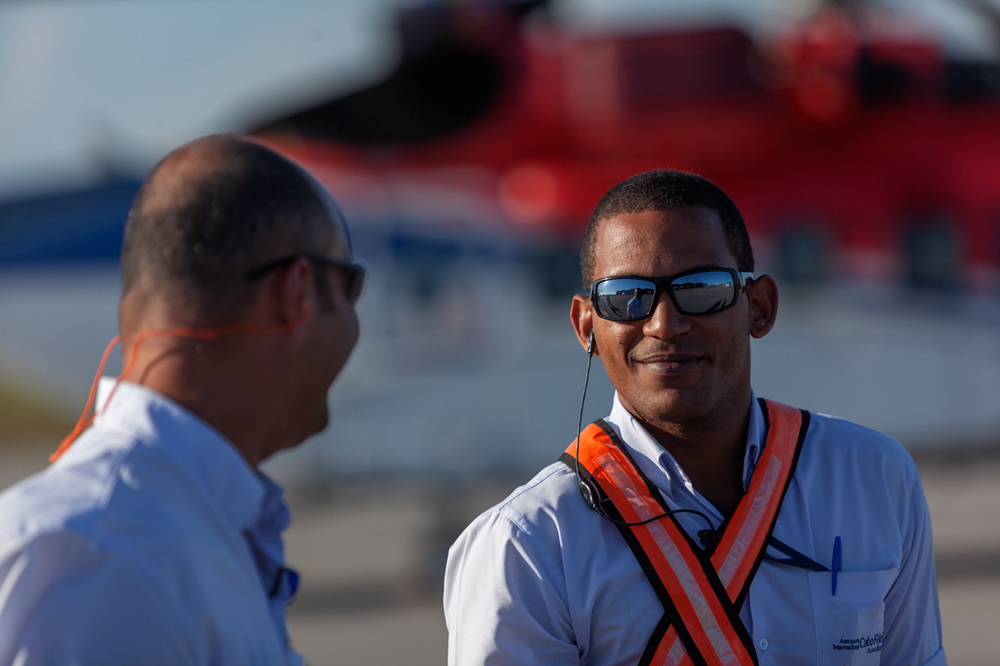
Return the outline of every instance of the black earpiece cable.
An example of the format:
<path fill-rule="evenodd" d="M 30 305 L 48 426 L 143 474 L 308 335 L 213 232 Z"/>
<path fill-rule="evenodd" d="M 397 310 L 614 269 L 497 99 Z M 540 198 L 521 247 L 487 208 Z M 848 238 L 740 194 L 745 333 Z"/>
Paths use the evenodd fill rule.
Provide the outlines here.
<path fill-rule="evenodd" d="M 601 499 L 595 482 L 588 482 L 581 473 L 579 456 L 580 446 L 580 437 L 582 433 L 582 422 L 593 354 L 595 347 L 594 335 L 591 333 L 587 351 L 588 358 L 582 397 L 578 420 L 578 431 L 576 440 L 575 469 L 581 494 L 584 500 L 595 512 L 616 524 L 624 526 L 641 526 L 669 516 L 684 513 L 690 513 L 698 515 L 708 524 L 708 528 L 699 531 L 698 535 L 704 546 L 708 546 L 710 542 L 716 542 L 722 537 L 717 532 L 710 518 L 702 512 L 692 509 L 669 510 L 641 521 L 632 522 L 620 520 L 610 516 L 600 508 L 600 504 L 607 500 Z"/>

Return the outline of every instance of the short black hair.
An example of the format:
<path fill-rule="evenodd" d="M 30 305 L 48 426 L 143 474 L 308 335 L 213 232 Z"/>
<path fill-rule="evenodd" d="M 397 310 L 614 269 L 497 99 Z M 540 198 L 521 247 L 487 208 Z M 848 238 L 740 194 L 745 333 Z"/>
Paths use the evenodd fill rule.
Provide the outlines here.
<path fill-rule="evenodd" d="M 156 290 L 172 290 L 192 300 L 193 307 L 233 307 L 249 296 L 245 275 L 255 267 L 287 254 L 316 252 L 319 230 L 328 230 L 329 208 L 313 180 L 297 165 L 262 145 L 233 137 L 218 136 L 193 142 L 168 155 L 155 168 L 139 192 L 128 215 L 122 250 L 123 293 L 140 284 Z"/>
<path fill-rule="evenodd" d="M 748 232 L 740 211 L 730 197 L 721 188 L 705 178 L 694 174 L 679 171 L 658 169 L 637 174 L 613 186 L 598 203 L 588 223 L 580 253 L 580 265 L 584 288 L 588 287 L 594 279 L 595 251 L 599 222 L 621 214 L 645 212 L 651 210 L 663 211 L 686 207 L 699 207 L 708 209 L 716 213 L 722 223 L 729 251 L 737 261 L 737 270 L 753 272 L 754 260 Z"/>

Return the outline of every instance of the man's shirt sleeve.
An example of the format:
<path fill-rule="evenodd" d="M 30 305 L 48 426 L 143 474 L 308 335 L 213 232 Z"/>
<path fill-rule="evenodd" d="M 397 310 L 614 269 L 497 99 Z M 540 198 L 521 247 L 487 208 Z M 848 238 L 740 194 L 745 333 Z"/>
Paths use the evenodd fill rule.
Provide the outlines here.
<path fill-rule="evenodd" d="M 885 599 L 885 634 L 882 655 L 885 664 L 931 664 L 941 666 L 947 663 L 942 647 L 942 634 L 934 560 L 932 533 L 929 511 L 915 465 L 907 458 L 907 475 L 897 500 L 903 547 L 903 555 L 899 573 Z"/>
<path fill-rule="evenodd" d="M 467 529 L 451 548 L 445 575 L 444 604 L 449 636 L 449 665 L 482 664 L 505 666 L 579 664 L 580 660 L 573 634 L 565 597 L 556 586 L 557 579 L 526 534 L 509 519 L 495 509 L 480 517 Z"/>
<path fill-rule="evenodd" d="M 25 666 L 62 663 L 87 664 L 163 664 L 196 663 L 197 657 L 181 632 L 176 631 L 180 619 L 172 615 L 141 573 L 72 531 L 44 534 L 14 551 L 3 553 L 0 546 L 0 663 L 15 663 Z"/>

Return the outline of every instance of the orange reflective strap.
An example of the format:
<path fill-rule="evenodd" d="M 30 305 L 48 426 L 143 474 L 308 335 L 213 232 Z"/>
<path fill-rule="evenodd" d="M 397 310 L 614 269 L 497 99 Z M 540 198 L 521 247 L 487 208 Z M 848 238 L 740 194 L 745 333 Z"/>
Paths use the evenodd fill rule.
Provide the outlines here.
<path fill-rule="evenodd" d="M 746 583 L 759 560 L 758 556 L 765 546 L 796 462 L 800 441 L 804 436 L 804 413 L 800 410 L 774 401 L 765 401 L 769 425 L 766 440 L 745 495 L 734 512 L 720 542 L 713 553 L 712 563 L 731 598 L 735 600 L 739 589 Z"/>
<path fill-rule="evenodd" d="M 745 495 L 728 521 L 720 543 L 710 555 L 696 546 L 667 508 L 655 487 L 641 473 L 612 429 L 601 420 L 589 425 L 581 434 L 579 452 L 580 474 L 587 473 L 596 483 L 609 506 L 608 515 L 617 524 L 662 602 L 666 611 L 644 653 L 642 664 L 699 664 L 752 666 L 757 663 L 756 653 L 738 612 L 761 560 L 796 463 L 808 424 L 808 413 L 767 400 L 768 436 Z M 573 442 L 562 459 L 570 466 L 577 447 Z"/>
<path fill-rule="evenodd" d="M 734 628 L 695 551 L 687 544 L 687 536 L 674 520 L 662 520 L 631 527 L 632 533 L 662 582 L 679 617 L 686 627 L 699 627 L 699 631 L 691 631 L 691 639 L 697 652 L 705 656 L 705 663 L 753 665 Z M 590 425 L 582 434 L 594 443 L 590 446 L 581 446 L 580 462 L 598 483 L 625 522 L 636 523 L 662 514 L 664 509 L 651 495 L 645 482 L 625 454 L 599 426 Z"/>
<path fill-rule="evenodd" d="M 765 401 L 769 423 L 767 438 L 745 496 L 734 512 L 724 533 L 710 560 L 729 596 L 737 608 L 741 605 L 765 548 L 797 459 L 798 452 L 808 424 L 808 413 L 773 401 Z M 674 655 L 683 647 L 672 626 L 664 637 L 657 654 Z M 683 661 L 667 658 L 658 661 L 654 658 L 650 663 L 663 664 L 691 663 L 689 658 Z M 731 529 L 733 525 L 739 525 L 739 529 Z"/>
<path fill-rule="evenodd" d="M 648 664 L 675 664 L 678 666 L 693 666 L 693 661 L 684 648 L 675 627 L 671 626 L 668 630 L 663 639 L 658 643 L 656 650 Z"/>

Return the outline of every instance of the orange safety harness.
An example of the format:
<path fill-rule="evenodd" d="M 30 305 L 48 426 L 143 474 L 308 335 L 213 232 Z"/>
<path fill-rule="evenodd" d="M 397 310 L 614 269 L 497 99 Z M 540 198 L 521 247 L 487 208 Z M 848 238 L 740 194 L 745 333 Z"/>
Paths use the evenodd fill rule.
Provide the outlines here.
<path fill-rule="evenodd" d="M 762 558 L 795 468 L 809 422 L 809 413 L 772 401 L 761 401 L 769 425 L 766 441 L 744 497 L 726 522 L 719 542 L 703 551 L 684 531 L 653 484 L 640 471 L 613 429 L 601 419 L 591 424 L 580 434 L 579 473 L 590 479 L 600 493 L 605 513 L 617 524 L 666 611 L 647 644 L 639 665 L 758 665 L 757 656 L 750 637 L 738 614 Z M 577 470 L 576 441 L 565 452 L 560 460 Z"/>

